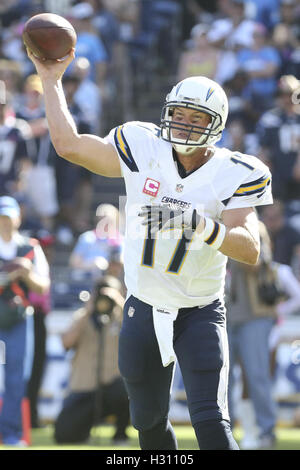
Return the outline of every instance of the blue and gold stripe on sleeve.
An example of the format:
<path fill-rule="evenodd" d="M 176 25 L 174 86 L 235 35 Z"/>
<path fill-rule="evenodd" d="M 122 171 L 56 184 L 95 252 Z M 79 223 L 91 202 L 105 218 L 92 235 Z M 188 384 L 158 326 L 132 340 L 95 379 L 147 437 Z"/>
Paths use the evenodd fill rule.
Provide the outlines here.
<path fill-rule="evenodd" d="M 220 227 L 219 223 L 218 223 L 214 221 L 214 226 L 212 231 L 210 235 L 205 239 L 204 238 L 204 242 L 211 246 L 215 241 L 217 238 L 220 231 Z"/>
<path fill-rule="evenodd" d="M 135 162 L 130 149 L 123 132 L 123 125 L 121 125 L 116 128 L 114 136 L 115 143 L 120 157 L 131 171 L 134 172 L 138 172 L 139 170 Z"/>
<path fill-rule="evenodd" d="M 234 197 L 247 196 L 256 194 L 259 197 L 264 193 L 267 187 L 271 182 L 271 177 L 270 175 L 266 175 L 254 181 L 240 185 L 233 195 Z"/>

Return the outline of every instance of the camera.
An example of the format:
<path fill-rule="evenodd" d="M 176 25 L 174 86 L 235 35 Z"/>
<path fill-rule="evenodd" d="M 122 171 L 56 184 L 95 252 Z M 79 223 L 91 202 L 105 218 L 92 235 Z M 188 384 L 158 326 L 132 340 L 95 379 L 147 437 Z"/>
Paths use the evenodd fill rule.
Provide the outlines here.
<path fill-rule="evenodd" d="M 89 302 L 89 308 L 91 319 L 96 327 L 100 328 L 110 322 L 116 307 L 118 304 L 118 295 L 120 293 L 121 285 L 120 281 L 112 276 L 107 275 L 100 279 L 93 288 L 91 293 L 87 291 L 81 291 L 79 297 L 82 302 Z"/>
<path fill-rule="evenodd" d="M 93 307 L 91 316 L 94 323 L 96 327 L 100 328 L 110 322 L 113 310 L 115 306 L 115 302 L 112 298 L 105 294 L 100 291 L 95 298 L 93 303 Z"/>

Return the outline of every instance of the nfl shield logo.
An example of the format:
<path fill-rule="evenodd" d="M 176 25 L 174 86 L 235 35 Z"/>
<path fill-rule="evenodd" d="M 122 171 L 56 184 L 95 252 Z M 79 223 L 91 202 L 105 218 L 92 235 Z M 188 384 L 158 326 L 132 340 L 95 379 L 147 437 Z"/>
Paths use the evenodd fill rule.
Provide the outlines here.
<path fill-rule="evenodd" d="M 128 315 L 130 318 L 133 317 L 133 316 L 135 312 L 135 308 L 131 306 L 130 306 L 128 310 Z"/>
<path fill-rule="evenodd" d="M 176 191 L 178 192 L 182 192 L 184 187 L 182 184 L 177 184 L 176 187 Z"/>

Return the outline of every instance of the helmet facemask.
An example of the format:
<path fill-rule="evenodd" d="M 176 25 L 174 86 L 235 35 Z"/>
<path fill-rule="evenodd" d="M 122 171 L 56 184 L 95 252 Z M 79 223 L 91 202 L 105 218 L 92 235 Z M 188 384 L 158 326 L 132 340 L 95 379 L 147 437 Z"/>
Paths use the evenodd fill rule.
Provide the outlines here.
<path fill-rule="evenodd" d="M 162 111 L 161 120 L 161 134 L 163 139 L 173 144 L 173 147 L 180 152 L 185 153 L 191 153 L 198 147 L 207 147 L 218 141 L 221 137 L 223 128 L 221 115 L 206 107 L 189 101 L 181 100 L 179 101 L 166 101 Z M 181 122 L 176 122 L 173 118 L 174 108 L 191 109 L 208 115 L 211 119 L 210 123 L 205 127 L 197 125 L 188 125 Z M 187 131 L 187 136 L 183 138 L 176 137 L 171 134 L 173 130 L 183 131 L 185 134 Z M 192 135 L 194 139 L 190 139 Z M 196 140 L 194 136 L 198 137 Z"/>

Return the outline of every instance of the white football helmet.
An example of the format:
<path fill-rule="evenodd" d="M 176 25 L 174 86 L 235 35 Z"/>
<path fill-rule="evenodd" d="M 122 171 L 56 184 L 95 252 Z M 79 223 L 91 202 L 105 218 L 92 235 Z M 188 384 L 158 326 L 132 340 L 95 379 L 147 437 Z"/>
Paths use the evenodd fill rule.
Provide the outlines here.
<path fill-rule="evenodd" d="M 172 143 L 174 148 L 181 153 L 190 153 L 197 147 L 207 147 L 214 144 L 220 140 L 228 115 L 228 101 L 225 92 L 219 84 L 212 80 L 202 76 L 186 78 L 173 87 L 171 91 L 167 96 L 162 112 L 161 119 L 161 135 L 163 139 Z M 208 114 L 211 118 L 211 121 L 207 127 L 202 127 L 198 125 L 186 125 L 181 122 L 177 122 L 172 119 L 174 108 L 181 107 L 191 109 Z M 181 130 L 188 131 L 187 138 L 177 138 L 172 135 L 172 130 Z M 191 134 L 200 136 L 196 141 L 190 138 Z"/>

